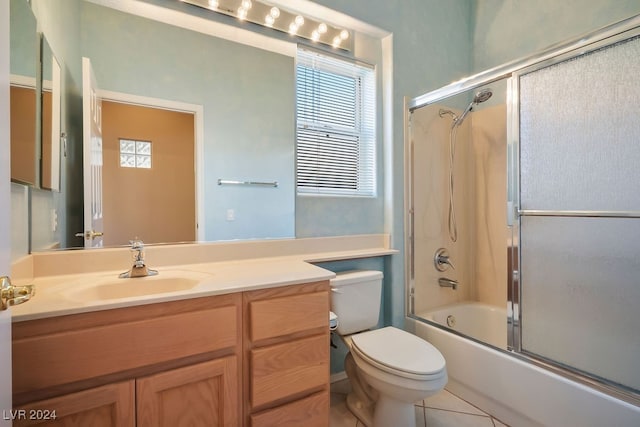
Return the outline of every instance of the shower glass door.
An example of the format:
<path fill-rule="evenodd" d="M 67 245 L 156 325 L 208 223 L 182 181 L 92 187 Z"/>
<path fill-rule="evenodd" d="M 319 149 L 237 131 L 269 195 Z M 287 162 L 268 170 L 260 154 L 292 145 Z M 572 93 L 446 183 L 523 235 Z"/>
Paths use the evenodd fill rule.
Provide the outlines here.
<path fill-rule="evenodd" d="M 640 392 L 640 309 L 640 109 L 640 36 L 604 43 L 585 54 L 561 57 L 541 66 L 518 72 L 519 110 L 519 180 L 519 334 L 515 349 L 534 358 L 578 372 L 589 378 L 627 390 L 634 394 Z"/>

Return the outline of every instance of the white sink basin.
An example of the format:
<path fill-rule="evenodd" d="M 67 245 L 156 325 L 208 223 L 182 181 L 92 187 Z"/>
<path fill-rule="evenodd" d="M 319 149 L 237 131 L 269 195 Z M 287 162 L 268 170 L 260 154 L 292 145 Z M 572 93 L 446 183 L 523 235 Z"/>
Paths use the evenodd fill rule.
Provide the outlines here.
<path fill-rule="evenodd" d="M 86 279 L 81 283 L 71 285 L 61 293 L 66 297 L 75 301 L 84 302 L 136 298 L 191 290 L 195 288 L 204 280 L 211 277 L 210 274 L 181 270 L 170 270 L 168 271 L 160 271 L 158 275 L 136 278 L 122 278 L 101 276 L 94 280 Z"/>

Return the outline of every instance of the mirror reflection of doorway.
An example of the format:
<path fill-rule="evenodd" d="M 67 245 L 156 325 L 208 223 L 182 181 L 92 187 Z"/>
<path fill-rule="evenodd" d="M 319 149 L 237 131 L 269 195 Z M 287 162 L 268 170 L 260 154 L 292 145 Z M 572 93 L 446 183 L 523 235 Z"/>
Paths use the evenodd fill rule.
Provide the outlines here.
<path fill-rule="evenodd" d="M 195 116 L 191 113 L 103 100 L 102 118 L 103 142 L 103 178 L 104 246 L 125 245 L 136 236 L 146 243 L 187 242 L 196 240 Z M 150 142 L 150 167 L 133 167 L 125 162 L 121 165 L 121 141 L 134 141 Z M 147 143 L 138 145 L 148 147 Z"/>

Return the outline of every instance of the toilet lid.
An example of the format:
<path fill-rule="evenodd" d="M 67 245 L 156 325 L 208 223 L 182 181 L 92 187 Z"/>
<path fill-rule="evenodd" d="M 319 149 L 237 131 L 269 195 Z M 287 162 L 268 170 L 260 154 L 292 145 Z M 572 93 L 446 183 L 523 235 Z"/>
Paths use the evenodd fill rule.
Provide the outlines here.
<path fill-rule="evenodd" d="M 432 375 L 441 372 L 445 367 L 445 360 L 441 353 L 431 344 L 417 336 L 394 327 L 385 327 L 385 328 L 369 331 L 352 336 L 353 347 L 364 356 L 382 365 L 397 371 L 420 375 Z"/>

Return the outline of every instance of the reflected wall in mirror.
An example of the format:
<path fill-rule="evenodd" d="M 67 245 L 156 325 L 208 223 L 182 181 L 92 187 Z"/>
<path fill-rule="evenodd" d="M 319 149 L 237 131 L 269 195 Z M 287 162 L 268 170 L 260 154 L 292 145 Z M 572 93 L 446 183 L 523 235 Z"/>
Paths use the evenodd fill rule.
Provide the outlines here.
<path fill-rule="evenodd" d="M 36 19 L 29 5 L 26 0 L 11 0 L 10 5 L 11 24 L 10 29 L 10 100 L 11 180 L 15 182 L 35 186 L 37 182 L 36 141 L 36 125 L 37 121 L 36 114 L 37 107 L 36 82 L 38 60 L 39 42 Z"/>
<path fill-rule="evenodd" d="M 144 243 L 185 242 L 196 240 L 195 147 L 195 115 L 189 113 L 102 100 L 103 144 L 103 219 L 104 246 L 125 245 L 135 236 L 144 236 Z"/>

